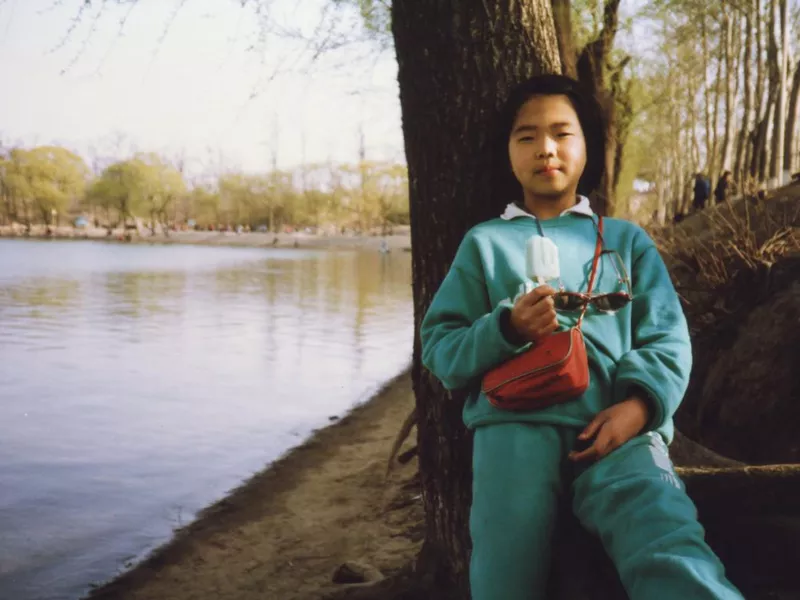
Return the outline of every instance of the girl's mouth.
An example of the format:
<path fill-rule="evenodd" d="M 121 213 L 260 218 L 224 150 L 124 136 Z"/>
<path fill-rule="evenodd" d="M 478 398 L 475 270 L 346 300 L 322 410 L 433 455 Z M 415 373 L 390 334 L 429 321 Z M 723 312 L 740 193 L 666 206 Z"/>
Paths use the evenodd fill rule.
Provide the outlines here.
<path fill-rule="evenodd" d="M 555 167 L 546 167 L 536 171 L 537 176 L 538 175 L 551 175 L 556 173 L 560 170 L 559 169 Z"/>

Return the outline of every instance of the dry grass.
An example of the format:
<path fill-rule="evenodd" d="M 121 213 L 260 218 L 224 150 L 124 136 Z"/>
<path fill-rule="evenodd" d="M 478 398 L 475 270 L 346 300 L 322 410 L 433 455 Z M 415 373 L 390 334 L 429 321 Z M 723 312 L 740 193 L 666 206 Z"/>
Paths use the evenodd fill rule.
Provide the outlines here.
<path fill-rule="evenodd" d="M 756 306 L 771 289 L 772 268 L 783 259 L 800 253 L 800 201 L 767 202 L 746 201 L 735 207 L 715 207 L 705 213 L 706 229 L 700 233 L 677 226 L 652 233 L 672 273 L 674 282 L 683 302 L 687 317 L 695 334 L 701 334 L 708 326 Z"/>
<path fill-rule="evenodd" d="M 651 232 L 661 251 L 682 301 L 693 339 L 695 362 L 689 389 L 677 418 L 677 425 L 689 436 L 699 440 L 704 439 L 703 431 L 698 430 L 698 410 L 702 403 L 702 389 L 709 371 L 720 353 L 732 345 L 748 315 L 758 307 L 789 287 L 792 282 L 797 280 L 800 263 L 800 187 L 790 187 L 765 202 L 752 197 L 735 204 L 714 207 L 697 216 L 692 222 Z"/>

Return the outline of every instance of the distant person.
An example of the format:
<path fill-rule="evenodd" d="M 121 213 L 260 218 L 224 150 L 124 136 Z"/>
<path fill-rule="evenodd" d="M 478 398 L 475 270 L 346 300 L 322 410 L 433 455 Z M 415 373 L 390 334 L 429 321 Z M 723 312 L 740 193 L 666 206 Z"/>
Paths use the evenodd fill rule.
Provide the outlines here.
<path fill-rule="evenodd" d="M 714 192 L 716 203 L 729 202 L 732 187 L 731 172 L 726 170 L 723 173 L 718 182 Z"/>
<path fill-rule="evenodd" d="M 704 210 L 707 201 L 710 196 L 710 182 L 702 173 L 698 172 L 695 176 L 693 206 L 696 211 Z"/>

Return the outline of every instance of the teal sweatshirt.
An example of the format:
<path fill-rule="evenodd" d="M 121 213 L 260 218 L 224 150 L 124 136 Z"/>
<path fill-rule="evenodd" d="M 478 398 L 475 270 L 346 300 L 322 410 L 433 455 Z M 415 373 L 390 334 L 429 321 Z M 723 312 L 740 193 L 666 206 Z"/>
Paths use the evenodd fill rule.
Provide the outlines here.
<path fill-rule="evenodd" d="M 480 390 L 483 373 L 530 347 L 509 342 L 501 331 L 501 314 L 511 309 L 515 297 L 531 282 L 525 275 L 525 250 L 527 239 L 540 233 L 535 217 L 521 215 L 522 211 L 513 209 L 513 218 L 498 218 L 477 225 L 465 235 L 449 270 L 421 323 L 422 364 L 450 390 L 467 389 L 463 418 L 468 428 L 499 422 L 525 421 L 584 428 L 598 412 L 625 399 L 637 387 L 646 393 L 651 416 L 647 429 L 659 432 L 668 444 L 674 433 L 672 418 L 686 390 L 692 363 L 691 347 L 685 316 L 665 265 L 655 245 L 643 229 L 627 221 L 604 217 L 604 249 L 617 250 L 631 279 L 634 300 L 616 314 L 604 314 L 590 307 L 582 325 L 589 360 L 590 384 L 585 393 L 576 399 L 538 411 L 512 412 L 494 408 Z M 558 246 L 562 285 L 566 290 L 586 292 L 596 243 L 597 220 L 584 200 L 580 209 L 540 222 L 542 233 Z M 606 253 L 600 261 L 593 292 L 625 291 L 614 268 L 613 256 Z M 563 329 L 575 324 L 578 314 L 558 313 L 558 319 Z"/>

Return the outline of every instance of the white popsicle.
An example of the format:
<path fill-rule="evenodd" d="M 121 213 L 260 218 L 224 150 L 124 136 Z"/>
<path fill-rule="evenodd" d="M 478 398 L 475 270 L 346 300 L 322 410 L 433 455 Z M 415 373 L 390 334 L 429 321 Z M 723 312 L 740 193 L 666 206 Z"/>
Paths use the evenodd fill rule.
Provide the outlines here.
<path fill-rule="evenodd" d="M 544 284 L 546 281 L 559 278 L 560 274 L 559 256 L 558 248 L 554 242 L 548 238 L 540 236 L 533 236 L 528 241 L 526 247 L 526 264 L 527 276 L 535 281 L 540 285 Z"/>

